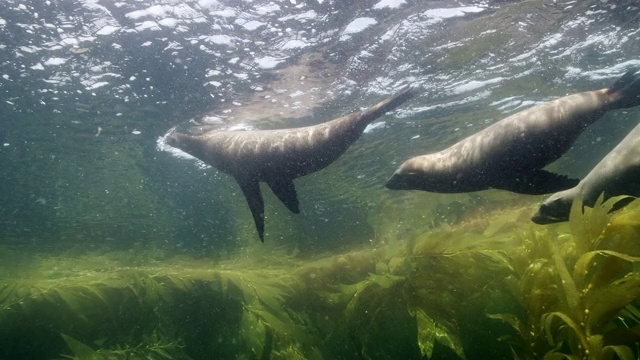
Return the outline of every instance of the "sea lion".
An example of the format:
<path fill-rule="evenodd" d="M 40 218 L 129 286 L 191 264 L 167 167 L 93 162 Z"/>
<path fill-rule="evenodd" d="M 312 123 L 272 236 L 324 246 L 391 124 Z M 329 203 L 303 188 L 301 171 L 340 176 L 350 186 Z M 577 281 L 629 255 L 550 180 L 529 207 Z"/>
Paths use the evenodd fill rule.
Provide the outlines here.
<path fill-rule="evenodd" d="M 577 195 L 582 194 L 583 205 L 592 207 L 600 195 L 604 194 L 604 200 L 614 196 L 623 195 L 631 196 L 622 200 L 615 204 L 615 209 L 619 209 L 635 197 L 640 196 L 640 125 L 638 125 L 610 152 L 573 188 L 555 193 L 543 202 L 536 214 L 532 217 L 532 221 L 539 224 L 546 224 L 565 221 L 569 220 L 569 216 L 572 204 Z"/>
<path fill-rule="evenodd" d="M 439 152 L 415 157 L 405 161 L 386 183 L 387 188 L 397 190 L 420 190 L 434 192 L 452 193 L 478 191 L 493 188 L 526 194 L 543 194 L 559 191 L 575 186 L 579 181 L 543 170 L 545 166 L 556 160 L 566 152 L 585 128 L 603 116 L 607 111 L 640 105 L 640 80 L 635 69 L 625 74 L 609 88 L 573 94 L 525 110 L 510 116 L 482 130 Z"/>
<path fill-rule="evenodd" d="M 266 183 L 283 204 L 293 213 L 299 213 L 299 203 L 294 185 L 293 179 L 321 170 L 333 162 L 349 148 L 361 135 L 369 123 L 408 100 L 412 94 L 411 87 L 406 86 L 395 95 L 363 111 L 358 111 L 318 125 L 291 129 L 244 131 L 225 131 L 211 130 L 199 135 L 191 135 L 172 131 L 167 138 L 168 144 L 184 151 L 221 171 L 233 176 L 241 188 L 251 210 L 260 240 L 264 242 L 264 204 L 259 185 L 260 180 Z"/>

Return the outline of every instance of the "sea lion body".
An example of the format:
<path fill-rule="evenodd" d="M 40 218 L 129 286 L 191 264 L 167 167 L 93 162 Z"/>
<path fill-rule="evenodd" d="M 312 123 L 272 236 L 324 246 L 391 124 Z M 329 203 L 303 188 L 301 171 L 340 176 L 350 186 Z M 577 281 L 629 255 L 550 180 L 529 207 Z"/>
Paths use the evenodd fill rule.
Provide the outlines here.
<path fill-rule="evenodd" d="M 610 88 L 573 94 L 525 110 L 510 116 L 464 139 L 445 150 L 412 158 L 403 163 L 386 184 L 388 188 L 398 190 L 420 190 L 433 192 L 452 193 L 478 191 L 494 188 L 527 194 L 544 194 L 569 188 L 577 184 L 579 180 L 542 170 L 545 166 L 556 160 L 566 152 L 585 128 L 603 116 L 607 111 L 640 105 L 640 81 L 633 70 L 627 73 Z"/>
<path fill-rule="evenodd" d="M 224 131 L 212 130 L 199 135 L 182 134 L 174 131 L 167 138 L 167 143 L 188 153 L 223 172 L 233 176 L 241 187 L 252 213 L 260 239 L 264 241 L 264 205 L 259 185 L 261 181 L 266 182 L 280 200 L 294 213 L 299 213 L 299 203 L 293 179 L 321 170 L 341 156 L 360 136 L 368 124 L 409 99 L 412 94 L 411 87 L 405 87 L 395 95 L 363 111 L 355 112 L 319 125 L 290 129 L 243 131 Z"/>
<path fill-rule="evenodd" d="M 574 187 L 554 194 L 544 201 L 537 212 L 532 218 L 535 223 L 546 224 L 570 220 L 569 216 L 572 204 L 576 197 L 581 194 L 583 205 L 593 206 L 602 193 L 605 200 L 613 196 L 624 195 L 635 197 L 640 196 L 640 125 L 638 125 L 610 152 Z M 616 204 L 617 208 L 626 205 L 628 198 Z"/>
<path fill-rule="evenodd" d="M 190 143 L 188 150 L 199 155 L 197 157 L 221 171 L 234 176 L 254 175 L 261 179 L 271 176 L 297 178 L 321 170 L 337 159 L 360 135 L 368 123 L 361 113 L 353 113 L 319 125 L 292 129 L 241 131 L 213 131 L 197 136 L 175 133 L 173 139 L 178 139 L 185 144 Z"/>

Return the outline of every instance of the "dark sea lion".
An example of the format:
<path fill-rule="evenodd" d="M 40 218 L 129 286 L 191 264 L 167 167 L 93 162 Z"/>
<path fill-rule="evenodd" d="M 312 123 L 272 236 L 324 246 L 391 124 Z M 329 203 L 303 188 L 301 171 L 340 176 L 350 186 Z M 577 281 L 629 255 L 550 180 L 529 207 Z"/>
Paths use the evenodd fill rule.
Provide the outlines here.
<path fill-rule="evenodd" d="M 407 86 L 391 97 L 363 111 L 359 111 L 318 125 L 291 129 L 244 131 L 221 131 L 211 130 L 199 135 L 184 134 L 173 131 L 167 138 L 167 143 L 234 177 L 242 190 L 251 210 L 260 239 L 264 242 L 264 204 L 259 185 L 260 181 L 266 182 L 275 194 L 292 213 L 299 213 L 299 203 L 294 185 L 293 179 L 321 170 L 333 162 L 349 148 L 361 135 L 369 123 L 408 100 L 412 93 L 411 88 Z"/>
<path fill-rule="evenodd" d="M 640 125 L 638 125 L 610 152 L 573 188 L 556 193 L 549 197 L 540 207 L 536 214 L 532 217 L 532 221 L 539 224 L 546 224 L 565 221 L 569 220 L 569 215 L 573 201 L 580 193 L 583 198 L 583 205 L 592 207 L 600 195 L 604 193 L 604 199 L 620 195 L 628 195 L 634 197 L 640 196 Z M 614 208 L 619 208 L 627 204 L 632 197 L 621 200 Z"/>
<path fill-rule="evenodd" d="M 640 80 L 636 70 L 630 70 L 609 88 L 570 95 L 533 107 L 510 116 L 496 123 L 440 152 L 415 157 L 405 161 L 388 181 L 385 187 L 396 190 L 420 190 L 433 192 L 452 193 L 478 191 L 492 188 L 527 194 L 543 194 L 559 191 L 575 186 L 579 181 L 543 170 L 545 166 L 556 160 L 566 152 L 585 128 L 603 116 L 607 111 L 640 105 Z"/>

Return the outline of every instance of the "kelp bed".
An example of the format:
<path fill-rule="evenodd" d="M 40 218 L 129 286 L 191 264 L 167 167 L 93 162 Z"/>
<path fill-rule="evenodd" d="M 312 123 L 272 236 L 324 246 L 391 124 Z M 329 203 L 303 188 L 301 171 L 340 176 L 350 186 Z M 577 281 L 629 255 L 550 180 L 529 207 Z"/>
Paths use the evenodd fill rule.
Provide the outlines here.
<path fill-rule="evenodd" d="M 640 201 L 635 201 L 622 210 L 609 215 L 613 200 L 582 210 L 580 204 L 573 204 L 570 223 L 543 227 L 528 222 L 532 208 L 511 209 L 427 232 L 417 231 L 407 238 L 373 248 L 305 260 L 281 254 L 263 254 L 261 261 L 249 255 L 229 262 L 177 257 L 158 261 L 140 254 L 110 253 L 69 256 L 24 253 L 21 249 L 4 249 L 0 286 L 0 359 L 372 359 L 423 358 L 446 359 L 510 358 L 523 359 L 635 359 L 639 357 L 640 321 L 637 299 L 640 294 Z"/>

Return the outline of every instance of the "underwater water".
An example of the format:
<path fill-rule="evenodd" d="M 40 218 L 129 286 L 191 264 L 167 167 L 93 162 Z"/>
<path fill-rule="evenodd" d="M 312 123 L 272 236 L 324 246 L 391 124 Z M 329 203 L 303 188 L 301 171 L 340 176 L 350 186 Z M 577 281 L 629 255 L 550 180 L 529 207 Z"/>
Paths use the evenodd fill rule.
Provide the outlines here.
<path fill-rule="evenodd" d="M 531 106 L 572 93 L 608 87 L 629 69 L 640 67 L 640 7 L 636 1 L 567 1 L 255 0 L 251 1 L 3 0 L 0 11 L 0 359 L 636 359 L 640 357 L 640 200 L 610 214 L 615 198 L 581 210 L 579 201 L 573 205 L 569 222 L 543 226 L 529 220 L 546 196 L 521 195 L 499 190 L 454 194 L 388 190 L 382 185 L 406 158 L 441 150 L 503 118 Z M 237 128 L 274 129 L 318 124 L 376 103 L 410 83 L 417 95 L 369 126 L 348 151 L 326 169 L 295 180 L 302 212 L 292 215 L 265 186 L 266 242 L 259 241 L 247 203 L 234 179 L 167 146 L 164 140 L 170 128 L 213 117 Z M 640 108 L 612 111 L 585 130 L 570 150 L 547 169 L 580 179 L 639 122 Z"/>

